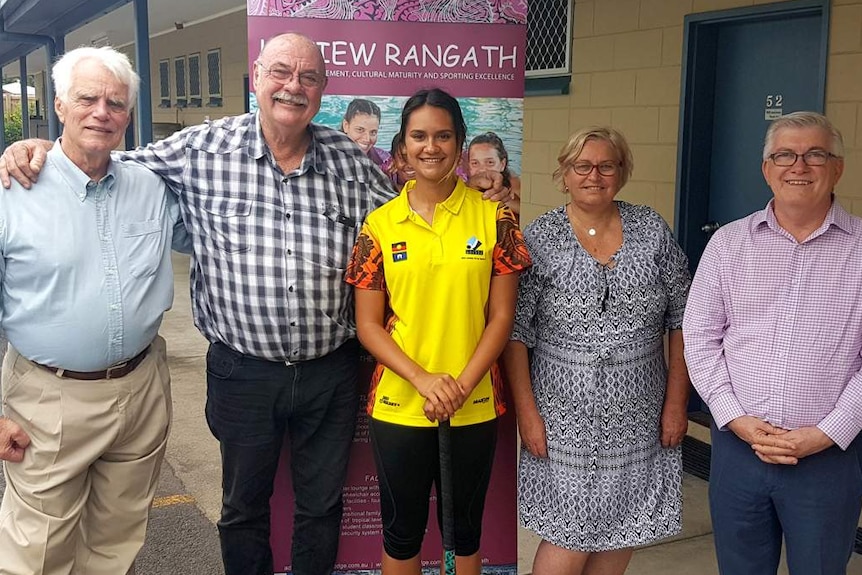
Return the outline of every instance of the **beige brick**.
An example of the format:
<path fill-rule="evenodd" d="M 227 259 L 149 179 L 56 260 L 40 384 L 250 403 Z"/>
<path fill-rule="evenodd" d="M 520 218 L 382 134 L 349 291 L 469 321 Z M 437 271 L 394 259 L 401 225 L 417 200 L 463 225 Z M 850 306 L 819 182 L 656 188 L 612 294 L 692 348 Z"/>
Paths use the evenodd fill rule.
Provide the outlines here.
<path fill-rule="evenodd" d="M 575 4 L 573 18 L 573 38 L 580 38 L 588 37 L 593 35 L 594 6 L 594 2 L 588 1 L 577 1 Z"/>
<path fill-rule="evenodd" d="M 617 199 L 634 204 L 653 205 L 655 198 L 655 183 L 636 181 L 629 181 L 616 196 Z"/>
<path fill-rule="evenodd" d="M 531 137 L 540 140 L 559 140 L 566 139 L 569 134 L 569 111 L 564 109 L 558 109 L 556 110 L 539 110 L 532 112 L 532 118 L 533 122 L 531 132 Z"/>
<path fill-rule="evenodd" d="M 593 27 L 595 35 L 610 34 L 637 30 L 639 25 L 639 0 L 598 0 L 595 5 Z"/>
<path fill-rule="evenodd" d="M 855 150 L 845 151 L 845 165 L 843 174 L 836 188 L 836 195 L 848 198 L 852 198 L 854 202 L 862 200 L 862 150 L 856 148 Z"/>
<path fill-rule="evenodd" d="M 847 54 L 833 55 L 829 60 L 827 76 L 827 101 L 834 102 L 862 101 L 862 76 L 859 72 L 862 68 L 862 54 Z"/>
<path fill-rule="evenodd" d="M 615 106 L 633 105 L 635 101 L 635 90 L 637 71 L 616 71 L 593 74 L 591 82 L 591 100 L 592 105 Z"/>
<path fill-rule="evenodd" d="M 739 7 L 753 5 L 753 0 L 694 0 L 692 9 L 692 13 L 696 13 L 734 8 Z"/>
<path fill-rule="evenodd" d="M 672 230 L 675 222 L 675 209 L 676 195 L 675 184 L 661 183 L 656 184 L 656 195 L 655 204 L 651 206 L 665 219 Z"/>
<path fill-rule="evenodd" d="M 847 102 L 849 103 L 828 103 L 826 109 L 826 113 L 829 118 L 842 134 L 846 149 L 854 147 L 857 140 L 857 135 L 856 131 L 857 125 L 857 113 L 858 103 Z"/>
<path fill-rule="evenodd" d="M 657 145 L 632 145 L 635 168 L 633 177 L 636 181 L 649 182 L 658 182 L 671 183 L 675 181 L 676 159 L 677 152 L 675 146 L 655 144 Z"/>
<path fill-rule="evenodd" d="M 567 194 L 559 190 L 551 179 L 549 174 L 545 179 L 534 177 L 531 192 L 531 205 L 538 206 L 538 215 L 547 211 L 551 208 L 561 205 L 567 202 L 569 198 Z"/>
<path fill-rule="evenodd" d="M 521 203 L 523 204 L 531 202 L 532 178 L 533 174 L 529 173 L 522 172 L 519 176 L 521 179 Z"/>
<path fill-rule="evenodd" d="M 553 96 L 531 96 L 524 99 L 524 106 L 525 110 L 562 109 L 567 108 L 569 104 L 568 95 L 555 95 Z"/>
<path fill-rule="evenodd" d="M 858 0 L 833 0 L 832 2 L 833 6 L 844 5 L 862 4 L 862 1 Z"/>
<path fill-rule="evenodd" d="M 590 92 L 591 74 L 573 74 L 570 88 L 569 101 L 569 106 L 575 108 L 588 107 L 590 104 Z"/>
<path fill-rule="evenodd" d="M 522 205 L 520 217 L 520 225 L 522 229 L 534 220 L 551 209 L 559 206 L 565 204 L 565 199 L 563 196 L 559 196 L 555 205 L 530 204 L 526 205 Z M 547 202 L 554 198 L 547 198 Z"/>
<path fill-rule="evenodd" d="M 692 0 L 641 0 L 639 28 L 643 29 L 658 28 L 672 26 L 680 26 L 683 22 L 684 16 L 692 11 L 693 4 Z"/>
<path fill-rule="evenodd" d="M 683 45 L 683 26 L 676 26 L 678 27 L 666 28 L 662 31 L 662 57 L 661 64 L 664 66 L 681 66 Z"/>
<path fill-rule="evenodd" d="M 657 143 L 658 139 L 659 117 L 659 107 L 625 107 L 623 108 L 613 108 L 611 115 L 611 124 L 622 132 L 630 144 L 643 143 Z"/>
<path fill-rule="evenodd" d="M 831 17 L 829 45 L 829 50 L 831 54 L 837 53 L 859 51 L 862 46 L 862 4 L 847 6 L 838 6 L 833 9 Z"/>
<path fill-rule="evenodd" d="M 654 105 L 658 106 L 678 104 L 680 95 L 680 67 L 666 67 L 662 68 L 646 69 L 637 71 L 636 92 L 635 102 L 639 105 Z"/>
<path fill-rule="evenodd" d="M 548 157 L 552 149 L 546 141 L 525 140 L 522 151 L 522 170 L 524 173 L 533 172 L 546 173 L 548 162 Z"/>
<path fill-rule="evenodd" d="M 660 108 L 659 119 L 658 142 L 665 143 L 676 144 L 678 140 L 679 126 L 679 106 L 669 106 Z"/>
<path fill-rule="evenodd" d="M 660 29 L 619 34 L 613 37 L 613 68 L 618 70 L 635 68 L 656 67 L 661 64 L 662 52 L 662 34 Z"/>
<path fill-rule="evenodd" d="M 573 43 L 572 60 L 572 70 L 578 73 L 600 71 L 606 71 L 614 69 L 614 38 L 611 36 L 602 36 L 600 37 L 595 37 L 575 39 Z"/>
<path fill-rule="evenodd" d="M 569 122 L 570 132 L 567 137 L 572 133 L 584 127 L 598 125 L 596 126 L 609 125 L 612 123 L 612 113 L 611 109 L 605 108 L 593 108 L 589 109 L 584 109 L 570 110 L 569 115 Z"/>

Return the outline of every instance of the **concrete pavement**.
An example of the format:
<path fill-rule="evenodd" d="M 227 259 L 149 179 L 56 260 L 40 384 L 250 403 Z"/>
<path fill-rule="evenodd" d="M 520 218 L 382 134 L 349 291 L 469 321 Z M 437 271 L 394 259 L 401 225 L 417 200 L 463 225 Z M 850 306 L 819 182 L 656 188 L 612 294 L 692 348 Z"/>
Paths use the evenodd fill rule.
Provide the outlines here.
<path fill-rule="evenodd" d="M 147 542 L 136 564 L 137 575 L 220 575 L 222 571 L 215 523 L 220 509 L 220 468 L 218 444 L 209 432 L 204 418 L 205 390 L 205 359 L 207 343 L 192 324 L 188 285 L 188 258 L 175 253 L 175 307 L 166 314 L 161 333 L 167 341 L 172 378 L 174 413 L 173 427 L 156 501 L 152 510 Z M 684 532 L 677 538 L 636 551 L 627 575 L 717 575 L 707 502 L 707 483 L 687 473 L 684 477 Z M 518 574 L 528 574 L 531 570 L 532 560 L 538 541 L 534 535 L 522 529 L 518 536 L 519 550 Z M 854 554 L 847 575 L 862 575 L 862 556 Z M 704 429 L 693 424 L 692 434 L 701 438 L 709 436 Z M 786 567 L 782 566 L 779 575 L 787 575 Z M 0 472 L 0 490 L 4 486 Z"/>

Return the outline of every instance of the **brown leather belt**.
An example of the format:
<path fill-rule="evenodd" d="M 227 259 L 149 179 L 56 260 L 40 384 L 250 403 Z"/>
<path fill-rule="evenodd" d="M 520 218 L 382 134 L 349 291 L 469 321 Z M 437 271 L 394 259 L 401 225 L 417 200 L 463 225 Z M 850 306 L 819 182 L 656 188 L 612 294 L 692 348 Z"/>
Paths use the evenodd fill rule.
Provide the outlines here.
<path fill-rule="evenodd" d="M 86 380 L 115 379 L 124 377 L 138 367 L 145 357 L 149 349 L 149 346 L 133 358 L 110 367 L 106 370 L 90 372 L 78 372 L 40 364 L 35 364 L 54 373 L 59 377 L 80 380 Z"/>

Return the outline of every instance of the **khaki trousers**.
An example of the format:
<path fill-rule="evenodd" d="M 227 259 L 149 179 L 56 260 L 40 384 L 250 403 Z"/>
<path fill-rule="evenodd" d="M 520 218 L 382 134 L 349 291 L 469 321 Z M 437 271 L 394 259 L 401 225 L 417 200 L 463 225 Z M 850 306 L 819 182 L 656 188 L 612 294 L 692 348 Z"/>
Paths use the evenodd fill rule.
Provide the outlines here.
<path fill-rule="evenodd" d="M 120 575 L 129 571 L 144 541 L 149 510 L 154 496 L 167 441 L 172 413 L 170 382 L 164 339 L 157 336 L 143 362 L 124 378 L 90 381 L 63 379 L 25 359 L 10 346 L 2 369 L 2 393 L 5 416 L 19 424 L 32 439 L 21 463 L 4 463 L 7 486 L 0 510 L 0 575 Z"/>

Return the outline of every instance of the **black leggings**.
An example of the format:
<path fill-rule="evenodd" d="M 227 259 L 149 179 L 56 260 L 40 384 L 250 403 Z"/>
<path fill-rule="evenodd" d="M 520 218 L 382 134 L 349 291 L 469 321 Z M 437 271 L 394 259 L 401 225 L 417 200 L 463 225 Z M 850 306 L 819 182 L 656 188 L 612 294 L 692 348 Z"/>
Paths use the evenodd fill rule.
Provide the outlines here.
<path fill-rule="evenodd" d="M 428 518 L 429 498 L 432 484 L 439 485 L 438 431 L 436 427 L 414 427 L 392 424 L 372 419 L 370 423 L 371 435 L 378 475 L 385 551 L 391 557 L 402 561 L 419 555 Z M 489 483 L 497 436 L 497 420 L 466 426 L 452 427 L 452 457 L 456 555 L 467 556 L 475 554 L 479 549 L 485 498 Z M 438 497 L 437 504 L 438 525 L 442 523 L 442 507 Z"/>

